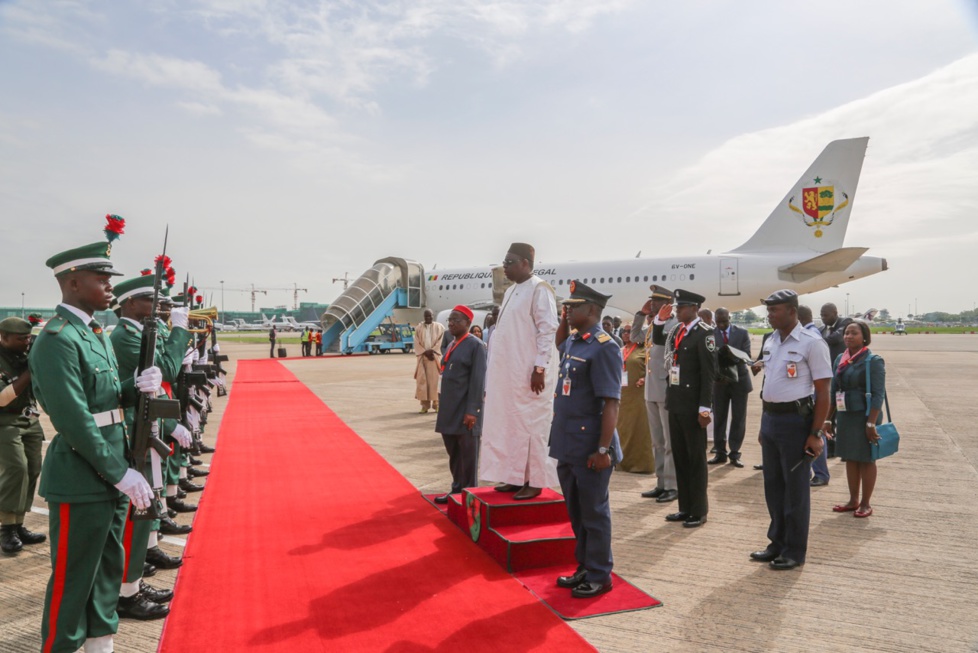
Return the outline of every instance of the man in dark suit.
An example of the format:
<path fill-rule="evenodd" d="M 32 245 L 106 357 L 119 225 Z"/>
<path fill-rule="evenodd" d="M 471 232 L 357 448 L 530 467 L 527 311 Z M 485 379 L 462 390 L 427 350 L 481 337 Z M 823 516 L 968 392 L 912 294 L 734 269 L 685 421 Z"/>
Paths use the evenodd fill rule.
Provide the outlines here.
<path fill-rule="evenodd" d="M 447 453 L 452 477 L 452 485 L 449 493 L 435 498 L 436 503 L 447 504 L 449 494 L 460 493 L 466 487 L 478 486 L 478 457 L 482 425 L 484 386 L 486 371 L 486 351 L 481 341 L 468 333 L 474 313 L 467 306 L 459 305 L 454 308 L 448 319 L 448 331 L 455 338 L 445 351 L 441 360 L 441 388 L 439 396 L 439 410 L 434 431 L 441 433 Z"/>
<path fill-rule="evenodd" d="M 736 383 L 725 375 L 718 375 L 714 390 L 714 414 L 713 429 L 715 455 L 707 464 L 722 464 L 728 461 L 736 467 L 742 468 L 741 455 L 741 447 L 745 437 L 748 396 L 753 389 L 752 383 L 746 362 L 740 362 L 728 371 L 737 375 Z M 726 345 L 744 352 L 749 358 L 751 354 L 750 334 L 747 330 L 730 323 L 730 314 L 728 309 L 720 307 L 716 311 L 714 317 L 716 325 L 715 332 L 717 347 L 721 348 Z M 729 438 L 726 438 L 728 414 L 730 418 Z M 729 439 L 729 454 L 726 446 Z"/>
<path fill-rule="evenodd" d="M 677 476 L 679 511 L 666 516 L 666 520 L 672 522 L 681 521 L 686 528 L 697 528 L 706 522 L 708 509 L 707 490 L 708 475 L 706 464 L 706 428 L 711 422 L 714 386 L 717 373 L 716 338 L 713 328 L 703 325 L 696 313 L 706 298 L 678 288 L 674 293 L 678 323 L 667 338 L 666 362 L 670 365 L 665 407 L 669 413 L 670 435 Z M 663 319 L 668 311 L 668 305 L 659 314 Z"/>

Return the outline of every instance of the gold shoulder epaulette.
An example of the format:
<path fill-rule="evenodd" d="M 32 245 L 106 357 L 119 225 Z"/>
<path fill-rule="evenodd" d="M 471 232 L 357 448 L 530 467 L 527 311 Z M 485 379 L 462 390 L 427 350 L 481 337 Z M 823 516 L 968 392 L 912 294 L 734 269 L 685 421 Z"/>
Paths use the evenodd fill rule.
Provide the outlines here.
<path fill-rule="evenodd" d="M 49 320 L 45 325 L 44 332 L 54 335 L 59 334 L 67 323 L 67 320 L 60 315 L 56 315 Z"/>
<path fill-rule="evenodd" d="M 605 343 L 611 340 L 611 336 L 604 332 L 596 334 L 596 340 L 600 343 Z"/>

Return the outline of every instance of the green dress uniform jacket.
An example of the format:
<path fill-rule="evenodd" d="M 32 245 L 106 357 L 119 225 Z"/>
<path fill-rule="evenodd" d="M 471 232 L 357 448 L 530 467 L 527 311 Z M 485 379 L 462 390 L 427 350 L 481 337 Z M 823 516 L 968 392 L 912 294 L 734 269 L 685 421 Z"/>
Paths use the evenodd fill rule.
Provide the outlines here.
<path fill-rule="evenodd" d="M 126 406 L 135 405 L 136 393 L 134 378 L 120 374 L 116 357 L 104 333 L 97 335 L 73 313 L 59 306 L 56 314 L 39 334 L 31 352 L 30 365 L 35 395 L 57 431 L 46 453 L 39 493 L 50 502 L 77 502 L 115 500 L 121 495 L 112 485 L 120 481 L 128 468 L 125 426 L 120 422 L 99 427 L 92 416 Z"/>

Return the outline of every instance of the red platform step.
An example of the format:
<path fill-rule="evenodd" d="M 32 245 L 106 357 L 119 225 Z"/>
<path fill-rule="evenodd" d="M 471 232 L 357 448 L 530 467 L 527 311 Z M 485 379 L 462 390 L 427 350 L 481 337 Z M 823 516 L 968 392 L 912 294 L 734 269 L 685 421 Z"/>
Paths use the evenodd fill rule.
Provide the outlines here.
<path fill-rule="evenodd" d="M 491 487 L 465 489 L 462 493 L 451 496 L 448 505 L 448 517 L 506 570 L 512 572 L 564 564 L 576 564 L 574 556 L 575 540 L 568 518 L 563 497 L 549 489 L 544 489 L 539 497 L 524 501 L 514 501 L 512 493 L 497 492 Z"/>

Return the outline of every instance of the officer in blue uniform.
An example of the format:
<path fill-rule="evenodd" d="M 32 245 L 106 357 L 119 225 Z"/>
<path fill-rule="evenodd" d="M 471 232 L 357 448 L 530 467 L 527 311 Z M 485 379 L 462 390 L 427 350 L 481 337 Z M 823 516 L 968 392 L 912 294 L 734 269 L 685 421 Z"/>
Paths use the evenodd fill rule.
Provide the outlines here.
<path fill-rule="evenodd" d="M 574 280 L 556 335 L 556 344 L 562 353 L 554 403 L 554 413 L 550 436 L 550 456 L 558 461 L 557 471 L 570 519 L 577 542 L 575 554 L 579 566 L 574 574 L 557 578 L 557 586 L 571 589 L 574 598 L 589 598 L 611 591 L 612 585 L 611 517 L 609 498 L 609 485 L 613 467 L 621 461 L 621 450 L 616 425 L 618 416 L 623 364 L 621 351 L 609 334 L 602 331 L 599 321 L 609 298 Z"/>
<path fill-rule="evenodd" d="M 765 497 L 771 520 L 768 532 L 770 543 L 766 549 L 751 553 L 750 558 L 759 562 L 768 562 L 773 569 L 788 570 L 803 564 L 806 560 L 809 526 L 811 461 L 823 451 L 823 433 L 820 429 L 829 411 L 829 387 L 832 375 L 828 346 L 818 333 L 804 328 L 798 321 L 798 296 L 793 290 L 779 290 L 762 301 L 767 306 L 769 323 L 775 329 L 761 346 L 765 377 L 761 395 L 763 407 L 760 437 L 763 464 Z"/>

